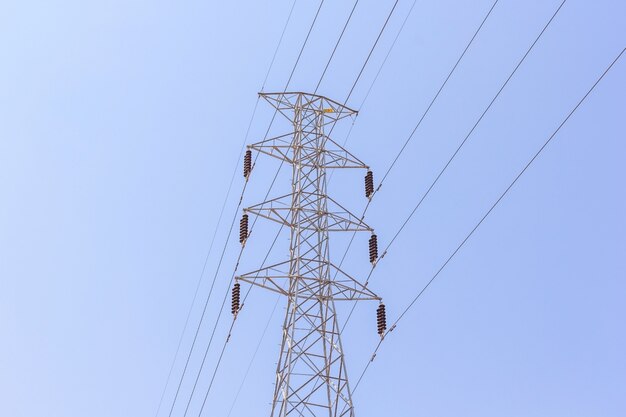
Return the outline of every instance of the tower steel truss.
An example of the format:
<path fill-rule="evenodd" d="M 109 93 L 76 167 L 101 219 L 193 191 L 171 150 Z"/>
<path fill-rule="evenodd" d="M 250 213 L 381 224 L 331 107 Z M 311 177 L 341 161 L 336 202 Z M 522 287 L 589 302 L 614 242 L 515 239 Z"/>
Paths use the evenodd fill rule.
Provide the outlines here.
<path fill-rule="evenodd" d="M 287 307 L 283 325 L 282 340 L 271 413 L 272 417 L 298 416 L 317 417 L 355 416 L 335 306 L 335 301 L 350 300 L 381 300 L 378 296 L 331 262 L 329 251 L 329 231 L 374 231 L 363 220 L 353 214 L 327 195 L 327 169 L 369 167 L 331 139 L 327 134 L 339 120 L 353 115 L 357 112 L 326 97 L 298 92 L 260 94 L 264 99 L 293 124 L 293 132 L 250 145 L 249 149 L 280 159 L 292 167 L 292 193 L 244 209 L 245 214 L 255 215 L 282 224 L 290 229 L 290 260 L 237 276 L 237 281 L 265 288 L 283 295 L 287 298 Z"/>

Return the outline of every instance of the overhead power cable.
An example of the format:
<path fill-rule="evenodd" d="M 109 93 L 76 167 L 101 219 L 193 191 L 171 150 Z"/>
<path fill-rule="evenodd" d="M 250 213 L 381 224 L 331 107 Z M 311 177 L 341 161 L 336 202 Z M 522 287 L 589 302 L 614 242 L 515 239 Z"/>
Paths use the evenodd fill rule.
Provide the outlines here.
<path fill-rule="evenodd" d="M 411 15 L 414 8 L 418 0 L 414 0 L 397 33 L 381 64 L 378 69 L 375 76 L 358 108 L 359 113 L 361 112 L 370 94 L 380 75 L 383 68 L 387 62 L 389 57 L 395 46 L 400 36 L 403 31 L 406 24 Z M 347 134 L 343 142 L 342 146 L 345 147 L 350 137 L 354 127 L 355 121 L 353 121 Z"/>
<path fill-rule="evenodd" d="M 563 0 L 533 42 L 519 61 L 491 101 L 450 158 L 436 177 L 420 200 L 404 222 L 398 231 L 387 245 L 378 259 L 373 265 L 366 279 L 365 286 L 368 286 L 375 268 L 378 263 L 387 253 L 390 247 L 408 223 L 419 207 L 433 188 L 469 138 L 496 100 L 530 53 L 539 40 L 543 35 L 561 9 L 567 0 Z M 384 180 L 397 161 L 399 156 L 404 150 L 409 141 L 421 123 L 422 117 L 397 156 L 392 163 L 375 192 L 380 189 Z M 343 330 L 351 318 L 357 305 L 353 304 L 349 314 L 342 328 Z M 488 17 L 495 5 L 495 3 L 488 13 Z M 358 380 L 355 386 L 355 390 L 359 382 Z M 482 27 L 484 23 L 484 19 L 480 26 Z M 467 52 L 467 47 L 463 53 Z M 441 88 L 437 94 L 441 93 Z M 392 326 L 389 330 L 394 330 Z"/>
<path fill-rule="evenodd" d="M 365 103 L 369 97 L 371 92 L 379 77 L 383 68 L 387 62 L 389 57 L 395 46 L 400 36 L 403 31 L 406 24 L 411 15 L 414 8 L 418 0 L 414 0 L 397 33 L 381 64 L 378 69 L 375 76 L 370 85 L 363 99 L 357 109 L 358 109 L 359 115 L 363 108 Z M 354 126 L 356 121 L 356 118 L 352 123 L 344 140 L 343 141 L 342 146 L 345 147 L 353 131 Z M 331 179 L 334 172 L 330 174 Z"/>
<path fill-rule="evenodd" d="M 231 278 L 225 292 L 220 309 L 218 311 L 218 315 L 214 324 L 209 341 L 206 347 L 200 367 L 196 375 L 193 387 L 186 406 L 184 416 L 186 416 L 188 411 L 207 357 L 215 335 L 225 304 L 242 256 L 246 245 L 242 245 L 239 252 Z M 229 241 L 243 200 L 243 196 L 245 192 L 248 182 L 246 181 L 237 207 L 231 223 L 225 245 L 224 245 L 214 278 L 214 283 L 220 269 L 225 252 L 226 246 Z M 280 168 L 276 173 L 268 190 L 265 196 L 266 201 L 272 188 L 278 176 Z M 274 246 L 280 232 L 279 230 L 266 256 L 266 259 Z M 232 324 L 224 344 L 228 343 L 233 326 Z M 256 224 L 257 218 L 255 218 L 250 230 L 250 236 Z M 205 315 L 207 304 L 205 304 L 205 308 L 202 315 L 201 322 Z M 197 338 L 198 330 L 195 334 Z M 247 297 L 247 293 L 244 301 Z"/>
<path fill-rule="evenodd" d="M 379 32 L 377 37 L 368 54 L 366 59 L 363 64 L 358 74 L 356 79 L 351 88 L 343 104 L 347 103 L 351 96 L 365 69 L 370 59 L 388 24 L 400 0 L 396 0 L 393 5 L 384 23 Z"/>
<path fill-rule="evenodd" d="M 164 388 L 156 415 L 160 412 L 164 395 L 166 391 L 170 381 L 173 368 L 176 362 L 183 338 L 189 323 L 189 319 L 206 267 L 212 248 L 219 225 L 221 221 L 224 209 L 229 197 L 236 174 L 239 168 L 240 161 L 248 139 L 252 123 L 254 119 L 260 98 L 261 97 L 257 97 L 252 115 L 248 125 L 235 168 L 231 177 L 229 186 L 214 233 L 209 251 L 206 256 L 200 280 L 197 285 L 193 301 L 188 313 L 185 325 L 179 341 L 175 357 L 169 372 L 165 388 Z M 245 189 L 245 185 L 232 221 L 229 233 L 223 248 L 221 257 L 208 294 L 205 300 L 203 311 L 195 333 L 193 341 L 188 354 L 170 410 L 169 415 L 171 417 L 183 382 L 196 341 L 206 313 L 207 308 L 223 258 L 226 247 L 232 232 L 232 229 L 242 202 Z M 273 57 L 265 75 L 261 91 L 263 91 L 270 73 L 273 67 L 277 53 L 282 43 L 287 28 L 291 19 L 295 5 L 298 0 L 294 0 L 285 23 L 278 43 L 274 51 Z M 306 41 L 300 50 L 298 59 L 294 65 L 292 71 L 292 75 L 306 45 Z M 317 15 L 311 26 L 315 23 Z"/>
<path fill-rule="evenodd" d="M 464 145 L 488 112 L 515 74 L 555 18 L 567 0 L 563 0 L 541 31 L 527 50 L 503 84 L 470 130 L 441 170 L 405 221 L 390 241 L 380 257 L 384 257 L 387 251 L 410 220 L 425 199 L 460 151 Z M 397 158 L 392 164 L 396 164 Z"/>
<path fill-rule="evenodd" d="M 213 246 L 223 217 L 224 211 L 232 190 L 232 186 L 237 173 L 243 152 L 248 139 L 252 124 L 261 98 L 257 97 L 244 137 L 233 173 L 230 180 L 226 195 L 222 204 L 218 218 L 203 265 L 186 318 L 168 374 L 165 385 L 160 398 L 158 407 L 155 416 L 159 414 L 166 391 L 170 381 L 171 377 L 189 322 L 192 310 L 198 295 L 199 291 Z M 269 75 L 273 67 L 276 57 L 281 45 L 287 28 L 291 19 L 297 0 L 294 0 L 287 17 L 267 71 L 262 84 L 261 91 L 264 91 Z"/>
<path fill-rule="evenodd" d="M 366 94 L 358 107 L 358 110 L 361 111 L 371 92 L 373 87 L 378 79 L 382 70 L 385 65 L 399 38 L 404 29 L 407 22 L 412 14 L 414 8 L 418 0 L 414 0 L 405 17 L 396 35 L 381 64 L 378 69 L 376 74 L 373 80 L 368 89 Z"/>
<path fill-rule="evenodd" d="M 218 311 L 218 315 L 213 327 L 209 341 L 207 344 L 200 367 L 197 373 L 192 390 L 187 403 L 184 415 L 186 417 L 199 381 L 202 371 L 216 332 L 225 305 L 228 298 L 228 295 L 238 268 L 245 246 L 242 246 L 235 267 L 228 285 L 226 288 L 220 309 Z M 214 377 L 220 364 L 223 353 L 228 342 L 234 325 L 234 319 L 231 325 L 219 358 L 210 384 L 204 399 L 202 407 L 198 416 L 201 414 L 211 389 Z M 267 191 L 264 200 L 267 200 L 283 165 L 283 161 L 282 160 Z M 237 208 L 231 227 L 230 232 L 232 232 L 241 204 L 241 199 L 240 204 Z M 266 260 L 272 250 L 280 232 L 280 229 L 274 240 L 274 242 L 268 250 L 266 257 Z M 250 229 L 250 235 L 251 235 L 255 227 L 258 218 L 255 218 Z M 298 63 L 303 50 L 306 43 L 301 50 L 295 65 Z M 221 264 L 221 259 L 215 276 L 216 278 Z M 277 114 L 275 110 L 270 126 Z M 269 135 L 269 126 L 264 138 Z M 255 158 L 254 165 L 258 158 L 258 154 Z M 285 89 L 286 89 L 290 81 L 289 79 Z M 316 16 L 319 14 L 319 7 L 318 9 Z M 228 238 L 227 236 L 227 242 L 229 241 L 230 233 Z M 244 302 L 247 297 L 247 293 L 244 298 Z M 310 33 L 312 28 L 309 28 L 309 35 Z M 320 9 L 323 2 L 323 0 L 320 5 Z M 292 70 L 292 76 L 295 71 Z M 314 24 L 316 19 L 314 19 L 313 24 Z M 308 40 L 308 35 L 306 40 Z"/>
<path fill-rule="evenodd" d="M 316 94 L 328 69 L 331 62 L 334 56 L 341 41 L 349 23 L 360 0 L 356 0 L 346 21 L 334 47 L 329 59 L 323 71 L 317 84 L 313 94 Z"/>
<path fill-rule="evenodd" d="M 245 245 L 243 245 L 240 250 L 235 267 L 227 287 L 212 330 L 210 338 L 205 350 L 202 361 L 196 376 L 192 390 L 187 403 L 184 416 L 186 416 L 188 412 L 194 394 L 211 346 L 221 317 L 235 276 L 242 256 Z M 226 346 L 230 339 L 233 327 L 235 322 L 235 317 L 233 319 L 223 345 L 219 358 L 213 372 L 211 381 L 205 396 L 200 410 L 197 416 L 201 415 L 212 387 L 213 381 L 222 359 Z M 280 229 L 273 242 L 268 250 L 263 263 L 265 263 L 275 244 L 280 233 Z M 257 219 L 255 218 L 251 228 L 250 235 L 251 235 Z M 248 293 L 245 295 L 242 308 L 250 291 L 248 288 Z M 266 193 L 266 200 L 271 189 Z M 277 179 L 276 175 L 272 184 Z"/>
<path fill-rule="evenodd" d="M 564 0 L 555 11 L 506 80 L 461 143 L 427 190 L 411 213 L 391 240 L 375 263 L 374 262 L 364 284 L 367 288 L 375 268 L 380 260 L 386 255 L 390 247 L 422 203 L 433 188 L 481 121 L 507 85 L 548 27 L 552 22 L 567 0 Z M 411 139 L 430 108 L 443 88 L 442 86 L 424 114 L 419 120 L 416 126 L 387 171 L 374 193 L 379 191 L 384 181 Z M 462 54 L 443 84 L 445 86 L 451 75 L 475 38 L 478 32 L 485 22 L 486 18 L 490 15 L 497 2 L 497 0 L 492 6 L 488 13 Z M 353 304 L 347 318 L 342 327 L 342 331 L 346 327 L 352 316 L 357 304 Z M 362 220 L 369 206 L 369 201 L 361 218 Z M 350 249 L 351 240 L 346 252 Z M 360 377 L 355 388 L 355 390 L 360 381 Z"/>
<path fill-rule="evenodd" d="M 243 378 L 238 388 L 235 396 L 231 404 L 227 417 L 230 417 L 238 400 L 240 394 L 244 386 L 253 364 L 256 358 L 261 346 L 278 305 L 281 299 L 282 299 L 282 295 L 279 294 L 277 297 L 272 310 L 267 320 L 260 338 L 259 339 L 255 348 L 255 350 L 248 364 Z"/>
<path fill-rule="evenodd" d="M 187 403 L 184 416 L 188 415 L 187 414 L 201 375 L 220 320 L 231 288 L 236 274 L 238 270 L 239 264 L 246 245 L 242 245 L 239 252 L 230 280 L 224 294 L 221 305 L 218 311 L 218 315 L 214 323 L 210 338 L 206 346 L 201 363 L 195 378 L 192 390 Z M 276 172 L 268 190 L 265 195 L 264 202 L 268 199 L 270 193 L 274 185 L 283 164 L 281 160 L 281 164 Z M 242 200 L 240 199 L 227 239 L 227 243 L 230 239 L 230 236 L 234 227 L 236 218 L 240 208 Z M 282 225 L 266 254 L 264 264 L 275 245 L 275 244 L 282 228 Z M 225 340 L 222 352 L 224 351 L 226 345 L 230 339 L 231 332 L 234 325 L 234 319 L 232 324 Z M 258 218 L 255 218 L 251 226 L 249 236 L 253 233 Z M 203 402 L 203 408 L 211 388 L 212 382 L 208 389 Z M 216 372 L 222 359 L 219 359 L 216 365 L 214 373 Z M 244 303 L 248 296 L 250 289 L 244 298 Z M 219 272 L 219 268 L 221 264 L 221 259 L 216 274 Z M 306 124 L 305 128 L 309 127 Z"/>
<path fill-rule="evenodd" d="M 578 109 L 619 60 L 626 50 L 624 47 L 619 53 L 577 103 L 561 122 L 553 132 L 519 172 L 512 181 L 481 218 L 435 273 L 426 284 L 411 301 L 386 332 L 384 337 L 377 344 L 370 359 L 358 379 L 353 392 L 357 389 L 360 383 L 380 348 L 387 335 L 395 329 L 400 321 L 405 317 L 408 312 L 436 279 L 437 279 L 445 268 L 467 242 L 514 186 L 522 176 L 530 167 L 560 131 Z"/>
<path fill-rule="evenodd" d="M 394 167 L 401 155 L 405 150 L 408 144 L 413 138 L 419 127 L 430 111 L 436 101 L 458 67 L 460 63 L 473 43 L 497 4 L 499 0 L 495 0 L 491 7 L 486 14 L 478 27 L 455 63 L 425 110 L 421 115 L 415 127 L 410 134 L 386 171 L 383 178 L 374 192 L 374 196 L 380 190 L 385 180 Z M 343 264 L 350 250 L 357 233 L 353 233 L 351 238 L 339 264 L 339 268 Z M 353 303 L 352 307 L 342 327 L 344 329 L 351 317 L 357 304 Z M 367 204 L 361 216 L 361 220 L 364 220 L 366 214 L 370 206 L 372 199 L 370 199 Z M 377 264 L 375 262 L 370 271 L 366 280 L 366 286 Z M 382 253 L 379 260 L 383 258 L 389 246 Z"/>
<path fill-rule="evenodd" d="M 492 5 L 457 60 L 432 99 L 409 136 L 407 138 L 403 145 L 390 165 L 387 169 L 378 187 L 379 188 L 392 170 L 409 143 L 413 138 L 417 130 L 418 130 L 426 116 L 443 90 L 460 63 L 473 43 L 497 4 L 499 0 L 495 0 Z"/>
<path fill-rule="evenodd" d="M 264 91 L 269 77 L 270 71 L 274 64 L 276 59 L 279 48 L 283 41 L 286 30 L 291 19 L 297 0 L 294 0 L 292 4 L 286 21 L 281 33 L 277 46 L 274 51 L 268 70 L 264 78 L 263 85 L 262 83 L 261 91 Z M 245 142 L 243 147 L 242 145 L 242 149 L 245 148 Z"/>
<path fill-rule="evenodd" d="M 317 20 L 322 7 L 324 3 L 324 0 L 321 0 L 317 10 L 314 18 L 310 26 L 307 34 L 301 49 L 296 60 L 286 84 L 286 88 L 288 88 L 294 74 L 297 66 L 302 56 L 304 50 L 308 42 L 310 36 Z"/>

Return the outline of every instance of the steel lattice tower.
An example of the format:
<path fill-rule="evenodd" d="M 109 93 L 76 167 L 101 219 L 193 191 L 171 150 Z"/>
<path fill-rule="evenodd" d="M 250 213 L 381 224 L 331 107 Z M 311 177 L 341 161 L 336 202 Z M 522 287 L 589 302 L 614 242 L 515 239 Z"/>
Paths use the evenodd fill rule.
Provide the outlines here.
<path fill-rule="evenodd" d="M 258 216 L 280 223 L 290 229 L 290 259 L 237 277 L 237 281 L 259 286 L 284 295 L 288 299 L 271 413 L 271 417 L 300 416 L 320 417 L 355 416 L 335 307 L 335 301 L 356 300 L 380 300 L 380 298 L 331 262 L 329 251 L 329 233 L 335 231 L 374 231 L 369 226 L 327 195 L 327 169 L 354 168 L 369 169 L 366 165 L 335 142 L 327 134 L 339 120 L 357 113 L 330 99 L 317 95 L 296 92 L 259 94 L 294 125 L 292 132 L 250 145 L 249 149 L 280 159 L 292 167 L 292 193 L 244 209 L 244 213 Z M 247 238 L 247 218 L 243 242 Z"/>

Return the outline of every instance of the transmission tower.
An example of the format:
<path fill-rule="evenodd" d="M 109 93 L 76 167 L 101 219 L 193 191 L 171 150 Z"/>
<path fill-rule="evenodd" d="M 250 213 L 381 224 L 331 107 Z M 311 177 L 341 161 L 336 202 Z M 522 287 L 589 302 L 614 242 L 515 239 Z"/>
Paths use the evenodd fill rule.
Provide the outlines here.
<path fill-rule="evenodd" d="M 292 189 L 290 193 L 244 209 L 244 213 L 240 224 L 240 242 L 245 245 L 248 235 L 248 215 L 255 215 L 278 223 L 290 229 L 290 247 L 289 260 L 238 276 L 233 292 L 232 312 L 237 316 L 240 306 L 240 281 L 283 294 L 287 299 L 287 307 L 283 325 L 281 349 L 277 367 L 271 417 L 298 416 L 324 417 L 355 416 L 335 306 L 335 301 L 364 300 L 381 300 L 378 296 L 331 262 L 329 250 L 329 233 L 336 231 L 351 232 L 360 231 L 370 232 L 370 261 L 374 264 L 377 259 L 377 242 L 372 228 L 327 195 L 327 169 L 358 168 L 368 171 L 365 180 L 366 197 L 371 198 L 373 191 L 373 176 L 366 165 L 326 135 L 339 120 L 357 114 L 354 110 L 322 96 L 298 92 L 259 94 L 294 125 L 292 132 L 249 145 L 244 161 L 244 176 L 248 178 L 252 169 L 251 156 L 252 150 L 280 159 L 292 167 Z M 384 304 L 378 306 L 378 331 L 381 336 L 386 326 Z"/>

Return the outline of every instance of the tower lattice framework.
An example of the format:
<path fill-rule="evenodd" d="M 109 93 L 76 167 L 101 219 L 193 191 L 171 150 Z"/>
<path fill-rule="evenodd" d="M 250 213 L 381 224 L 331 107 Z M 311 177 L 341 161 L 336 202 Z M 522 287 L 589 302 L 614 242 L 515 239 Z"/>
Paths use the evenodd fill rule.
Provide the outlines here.
<path fill-rule="evenodd" d="M 287 300 L 271 415 L 275 417 L 297 416 L 320 417 L 355 416 L 335 305 L 335 301 L 356 300 L 381 300 L 378 296 L 331 262 L 329 250 L 329 234 L 335 231 L 374 231 L 368 225 L 327 195 L 327 170 L 341 168 L 359 168 L 367 170 L 368 166 L 331 139 L 327 134 L 339 120 L 357 114 L 354 110 L 322 96 L 298 92 L 261 94 L 261 96 L 294 125 L 292 132 L 250 145 L 249 149 L 277 158 L 292 166 L 292 189 L 290 193 L 244 209 L 245 214 L 256 215 L 279 223 L 290 229 L 290 249 L 289 260 L 238 276 L 237 281 L 259 286 L 284 295 Z"/>

